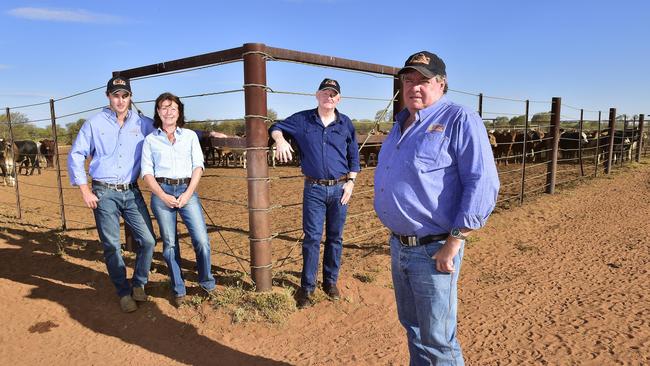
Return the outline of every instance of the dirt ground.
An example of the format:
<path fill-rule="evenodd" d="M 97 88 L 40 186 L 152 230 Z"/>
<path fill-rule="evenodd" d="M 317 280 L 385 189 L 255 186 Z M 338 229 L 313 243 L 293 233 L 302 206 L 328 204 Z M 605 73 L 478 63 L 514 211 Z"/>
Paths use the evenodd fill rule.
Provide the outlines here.
<path fill-rule="evenodd" d="M 343 297 L 339 302 L 321 301 L 311 308 L 293 311 L 283 323 L 233 323 L 230 315 L 206 302 L 196 307 L 174 308 L 170 302 L 165 265 L 157 244 L 148 291 L 153 299 L 131 314 L 122 314 L 104 265 L 90 210 L 82 207 L 78 192 L 63 181 L 68 231 L 58 231 L 61 222 L 54 170 L 48 169 L 39 176 L 21 178 L 22 218 L 17 220 L 13 187 L 0 187 L 0 307 L 0 360 L 7 365 L 115 365 L 119 364 L 160 365 L 190 364 L 199 365 L 404 365 L 409 362 L 405 334 L 397 319 L 391 283 L 387 235 L 372 212 L 372 169 L 363 170 L 356 188 L 345 233 L 344 256 L 340 282 Z M 617 170 L 614 174 L 560 188 L 555 196 L 543 195 L 520 206 L 494 213 L 487 225 L 467 245 L 459 286 L 459 336 L 467 365 L 650 365 L 650 184 L 650 165 L 646 162 Z M 208 223 L 219 226 L 209 228 L 213 247 L 213 268 L 221 292 L 249 270 L 245 173 L 244 169 L 208 169 L 200 187 Z M 275 274 L 283 286 L 294 287 L 299 285 L 300 251 L 301 183 L 296 168 L 271 169 L 272 224 Z M 194 257 L 186 234 L 181 230 L 188 287 L 195 287 Z"/>

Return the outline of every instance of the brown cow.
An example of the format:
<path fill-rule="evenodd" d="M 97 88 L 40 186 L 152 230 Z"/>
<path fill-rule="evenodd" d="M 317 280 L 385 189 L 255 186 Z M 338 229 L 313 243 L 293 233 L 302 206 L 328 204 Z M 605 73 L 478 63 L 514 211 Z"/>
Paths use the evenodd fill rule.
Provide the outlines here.
<path fill-rule="evenodd" d="M 46 168 L 53 167 L 53 159 L 55 152 L 55 145 L 54 140 L 50 139 L 44 139 L 39 141 L 40 146 L 39 147 L 39 152 L 44 158 L 46 162 Z"/>

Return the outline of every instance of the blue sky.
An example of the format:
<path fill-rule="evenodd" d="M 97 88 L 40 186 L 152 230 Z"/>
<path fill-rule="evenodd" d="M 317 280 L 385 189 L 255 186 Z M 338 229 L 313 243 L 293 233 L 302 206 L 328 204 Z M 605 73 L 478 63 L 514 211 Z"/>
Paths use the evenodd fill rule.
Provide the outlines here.
<path fill-rule="evenodd" d="M 650 11 L 646 1 L 449 1 L 284 0 L 222 1 L 134 1 L 130 2 L 78 1 L 22 1 L 4 0 L 0 6 L 0 107 L 13 107 L 55 99 L 104 85 L 112 72 L 240 46 L 249 42 L 260 42 L 271 46 L 400 67 L 410 54 L 425 49 L 435 53 L 445 60 L 451 89 L 474 94 L 544 102 L 555 96 L 563 97 L 565 119 L 579 118 L 576 107 L 594 111 L 616 107 L 619 114 L 650 114 Z M 392 91 L 392 80 L 338 70 L 279 62 L 268 62 L 267 84 L 276 91 L 313 92 L 322 78 L 333 77 L 340 81 L 344 98 L 338 109 L 354 118 L 371 118 L 388 102 L 346 99 L 351 96 L 390 99 Z M 133 82 L 135 100 L 150 100 L 166 90 L 182 96 L 239 89 L 243 83 L 241 62 L 229 65 Z M 243 117 L 243 92 L 224 96 L 185 99 L 188 118 L 193 119 Z M 65 115 L 105 105 L 103 89 L 56 103 L 57 115 Z M 275 109 L 281 117 L 315 105 L 314 97 L 273 94 L 269 96 L 269 107 Z M 486 99 L 484 103 L 485 117 L 524 113 L 523 102 Z M 49 106 L 16 109 L 35 121 L 49 116 Z M 451 91 L 450 98 L 476 108 L 477 97 Z M 548 111 L 549 103 L 532 103 L 531 112 Z M 59 123 L 65 124 L 88 115 L 84 113 L 60 119 Z M 150 116 L 153 106 L 144 102 L 140 107 Z M 596 113 L 587 112 L 585 118 L 596 118 Z"/>

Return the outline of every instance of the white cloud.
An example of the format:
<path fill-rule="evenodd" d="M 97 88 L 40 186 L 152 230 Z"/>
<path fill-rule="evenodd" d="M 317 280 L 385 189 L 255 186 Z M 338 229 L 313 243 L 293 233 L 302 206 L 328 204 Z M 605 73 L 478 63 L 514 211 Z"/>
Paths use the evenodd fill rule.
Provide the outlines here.
<path fill-rule="evenodd" d="M 0 70 L 2 70 L 9 69 L 10 67 L 10 65 L 2 64 L 0 64 Z"/>
<path fill-rule="evenodd" d="M 94 23 L 107 24 L 123 23 L 126 19 L 108 14 L 95 13 L 80 9 L 71 10 L 65 9 L 56 9 L 29 7 L 11 9 L 7 13 L 10 15 L 15 17 L 33 20 L 55 21 L 64 22 Z"/>

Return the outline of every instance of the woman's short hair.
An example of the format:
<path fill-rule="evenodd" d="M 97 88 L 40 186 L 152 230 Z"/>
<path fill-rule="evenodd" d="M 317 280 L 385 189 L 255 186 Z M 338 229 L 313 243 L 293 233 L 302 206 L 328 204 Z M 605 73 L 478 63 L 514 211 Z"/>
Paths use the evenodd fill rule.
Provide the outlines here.
<path fill-rule="evenodd" d="M 178 118 L 176 123 L 177 127 L 183 127 L 185 123 L 184 114 L 184 106 L 179 97 L 169 92 L 165 92 L 160 95 L 155 101 L 154 114 L 154 128 L 162 128 L 162 121 L 158 113 L 158 109 L 161 103 L 165 101 L 170 101 L 176 103 L 178 106 Z"/>

